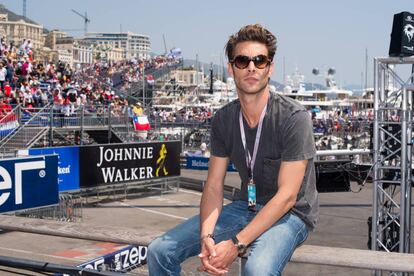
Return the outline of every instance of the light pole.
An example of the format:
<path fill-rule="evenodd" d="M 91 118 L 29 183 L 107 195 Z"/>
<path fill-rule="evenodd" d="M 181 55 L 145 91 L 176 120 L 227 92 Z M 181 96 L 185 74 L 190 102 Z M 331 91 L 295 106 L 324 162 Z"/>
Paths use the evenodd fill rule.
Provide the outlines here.
<path fill-rule="evenodd" d="M 143 93 L 143 100 L 144 110 L 146 107 L 146 98 L 145 83 L 145 61 L 143 61 L 142 77 L 142 81 L 143 89 L 142 87 L 143 91 L 142 89 Z"/>

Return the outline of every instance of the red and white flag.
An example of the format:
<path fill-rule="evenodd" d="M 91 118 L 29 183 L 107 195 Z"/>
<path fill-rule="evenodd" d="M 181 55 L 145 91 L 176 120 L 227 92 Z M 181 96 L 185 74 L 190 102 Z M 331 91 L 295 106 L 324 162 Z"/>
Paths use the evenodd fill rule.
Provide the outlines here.
<path fill-rule="evenodd" d="M 136 131 L 139 131 L 150 130 L 151 128 L 149 121 L 147 116 L 134 116 L 133 119 L 134 127 Z"/>
<path fill-rule="evenodd" d="M 17 116 L 13 113 L 9 113 L 0 119 L 0 135 L 1 137 L 5 136 L 9 134 L 19 127 L 19 122 L 18 124 Z"/>

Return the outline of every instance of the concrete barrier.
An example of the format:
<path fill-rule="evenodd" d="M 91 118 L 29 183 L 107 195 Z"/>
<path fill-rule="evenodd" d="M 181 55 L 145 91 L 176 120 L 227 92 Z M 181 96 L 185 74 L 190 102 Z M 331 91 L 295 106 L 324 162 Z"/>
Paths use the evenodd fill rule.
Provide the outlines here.
<path fill-rule="evenodd" d="M 322 265 L 338 266 L 342 267 L 359 268 L 373 270 L 383 270 L 397 272 L 414 272 L 414 254 L 394 253 L 380 251 L 376 251 L 357 249 L 331 247 L 308 245 L 303 245 L 295 250 L 294 254 L 292 256 L 290 261 L 294 262 L 303 263 Z"/>
<path fill-rule="evenodd" d="M 110 242 L 146 246 L 156 237 L 162 234 L 162 232 L 146 231 L 121 227 L 88 225 L 87 223 L 72 223 L 47 220 L 0 215 L 0 229 L 12 231 L 16 231 L 47 235 L 98 241 Z M 309 245 L 301 245 L 294 253 L 290 261 L 293 262 L 344 267 L 374 270 L 382 270 L 398 272 L 414 272 L 414 254 L 393 253 L 377 251 Z"/>

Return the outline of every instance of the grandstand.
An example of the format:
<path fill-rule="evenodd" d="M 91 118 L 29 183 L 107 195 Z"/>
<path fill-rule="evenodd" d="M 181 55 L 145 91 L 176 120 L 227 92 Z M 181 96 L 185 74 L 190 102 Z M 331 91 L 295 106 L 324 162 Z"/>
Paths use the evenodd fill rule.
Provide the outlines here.
<path fill-rule="evenodd" d="M 43 64 L 33 59 L 36 55 L 28 44 L 19 47 L 7 48 L 2 49 L 0 54 L 2 63 L 7 73 L 6 81 L 2 85 L 0 95 L 0 153 L 3 157 L 15 155 L 18 149 L 26 149 L 34 147 L 73 145 L 82 145 L 94 143 L 112 143 L 129 142 L 143 138 L 136 135 L 132 122 L 132 105 L 143 102 L 145 92 L 146 103 L 151 103 L 152 90 L 158 82 L 166 81 L 170 71 L 180 66 L 181 62 L 177 60 L 159 57 L 145 61 L 125 61 L 112 64 L 97 61 L 93 64 L 72 68 L 63 62 Z M 144 71 L 147 76 L 144 80 Z"/>

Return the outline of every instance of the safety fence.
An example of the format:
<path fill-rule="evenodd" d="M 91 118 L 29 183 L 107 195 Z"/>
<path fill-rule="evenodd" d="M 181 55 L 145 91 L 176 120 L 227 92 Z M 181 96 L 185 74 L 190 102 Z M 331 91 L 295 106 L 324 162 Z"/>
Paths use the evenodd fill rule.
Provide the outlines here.
<path fill-rule="evenodd" d="M 20 211 L 15 213 L 16 216 L 20 216 L 34 218 L 44 219 L 48 219 L 60 221 L 76 222 L 82 220 L 83 200 L 81 196 L 74 194 L 65 193 L 61 193 L 59 196 L 59 204 L 55 206 L 44 207 L 27 210 Z"/>

